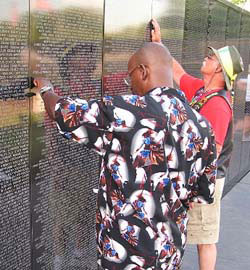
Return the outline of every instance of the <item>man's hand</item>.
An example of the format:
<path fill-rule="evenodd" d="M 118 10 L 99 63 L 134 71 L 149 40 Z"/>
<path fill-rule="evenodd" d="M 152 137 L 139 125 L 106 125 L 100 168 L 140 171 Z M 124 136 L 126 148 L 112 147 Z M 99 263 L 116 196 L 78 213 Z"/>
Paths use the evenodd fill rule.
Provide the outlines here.
<path fill-rule="evenodd" d="M 153 26 L 153 29 L 151 31 L 151 38 L 152 36 L 151 40 L 152 42 L 156 42 L 161 43 L 161 36 L 160 27 L 158 23 L 155 19 L 152 19 L 151 22 Z"/>
<path fill-rule="evenodd" d="M 43 91 L 43 93 L 41 96 L 43 100 L 45 107 L 46 110 L 49 116 L 52 120 L 55 120 L 55 106 L 58 101 L 61 98 L 57 94 L 52 91 L 48 91 Z M 37 91 L 38 89 L 39 93 L 42 87 L 51 86 L 53 90 L 53 86 L 49 80 L 45 78 L 39 77 L 38 78 L 34 78 L 34 86 L 35 84 Z"/>
<path fill-rule="evenodd" d="M 189 204 L 189 208 L 190 210 L 194 208 L 194 202 L 190 202 Z"/>

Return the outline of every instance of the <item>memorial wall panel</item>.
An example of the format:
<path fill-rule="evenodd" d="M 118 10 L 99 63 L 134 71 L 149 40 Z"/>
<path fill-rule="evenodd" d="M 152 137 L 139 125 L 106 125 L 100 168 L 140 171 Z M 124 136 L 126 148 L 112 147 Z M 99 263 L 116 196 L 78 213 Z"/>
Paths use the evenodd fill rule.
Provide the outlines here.
<path fill-rule="evenodd" d="M 23 63 L 21 55 L 23 48 L 27 47 L 28 39 L 28 29 L 29 23 L 28 11 L 29 3 L 25 0 L 21 2 L 12 0 L 14 1 L 0 1 L 0 111 L 1 115 L 0 120 L 0 202 L 1 206 L 0 215 L 0 269 L 9 270 L 17 269 L 30 270 L 31 253 L 30 250 L 30 202 L 29 169 L 29 101 L 24 98 L 24 91 L 28 86 L 28 81 L 27 64 Z"/>
<path fill-rule="evenodd" d="M 207 21 L 208 14 L 208 10 L 209 0 L 186 0 L 185 20 L 184 31 L 183 51 L 182 58 L 182 63 L 185 70 L 194 76 L 200 77 L 200 68 L 203 61 L 207 45 L 207 35 L 208 19 Z"/>
<path fill-rule="evenodd" d="M 245 71 L 241 74 L 240 78 L 243 79 L 239 82 L 244 82 L 243 84 L 239 83 L 239 88 L 237 92 L 241 93 L 242 99 L 241 97 L 240 107 L 242 110 L 237 115 L 237 120 L 243 124 L 240 126 L 242 133 L 242 141 L 246 142 L 250 142 L 250 131 L 249 110 L 248 106 L 250 99 L 249 88 L 247 92 L 247 87 L 246 80 L 249 70 L 250 51 L 249 50 L 250 46 L 250 42 L 249 38 L 250 34 L 250 19 L 249 15 L 245 12 L 243 12 L 241 18 L 241 26 L 239 44 L 239 49 L 243 59 L 244 59 L 244 65 Z M 247 166 L 247 160 L 249 160 L 249 156 L 245 155 L 245 162 L 243 162 L 244 166 Z M 250 143 L 244 143 L 246 147 Z M 248 154 L 250 154 L 250 149 L 246 149 L 248 150 Z"/>
<path fill-rule="evenodd" d="M 96 269 L 95 214 L 96 194 L 93 193 L 93 189 L 98 187 L 99 160 L 96 154 L 77 143 L 67 141 L 60 136 L 55 128 L 55 124 L 50 121 L 44 111 L 40 96 L 36 96 L 32 98 L 31 123 L 31 145 L 32 219 L 33 237 L 32 248 L 33 252 L 32 263 L 33 269 Z M 30 76 L 45 76 L 51 79 L 57 93 L 82 98 L 101 97 L 102 48 L 103 26 L 103 1 L 43 1 L 31 0 Z"/>
<path fill-rule="evenodd" d="M 211 46 L 217 49 L 221 47 L 225 46 L 226 36 L 226 32 L 227 14 L 228 10 L 227 6 L 220 2 L 216 1 L 210 1 L 209 7 L 208 22 L 207 36 L 208 46 Z"/>
<path fill-rule="evenodd" d="M 127 76 L 127 66 L 129 58 L 144 42 L 150 40 L 149 29 L 148 24 L 151 18 L 152 0 L 105 0 L 105 21 L 104 42 L 103 83 L 103 88 L 104 94 L 114 95 L 115 94 L 127 93 L 129 90 L 123 79 Z"/>
<path fill-rule="evenodd" d="M 241 77 L 246 77 L 248 72 L 248 64 L 250 61 L 250 53 L 249 48 L 250 42 L 249 38 L 250 34 L 250 18 L 249 13 L 246 12 L 242 12 L 240 25 L 239 44 L 239 50 L 241 55 L 244 60 L 244 71 L 241 75 Z"/>
<path fill-rule="evenodd" d="M 237 47 L 238 47 L 238 45 L 240 34 L 240 29 L 241 13 L 239 12 L 235 9 L 229 7 L 228 10 L 227 22 L 226 29 L 226 44 L 229 45 L 233 45 Z"/>
<path fill-rule="evenodd" d="M 249 14 L 243 11 L 241 14 L 239 35 L 238 44 L 238 48 L 243 60 L 245 70 L 239 76 L 238 81 L 236 85 L 235 97 L 234 112 L 235 142 L 235 146 L 234 150 L 231 164 L 230 169 L 230 178 L 235 178 L 235 182 L 239 178 L 235 173 L 236 166 L 238 165 L 239 174 L 243 175 L 245 173 L 249 170 L 250 144 L 249 146 L 250 137 L 249 135 L 250 133 L 248 109 L 247 101 L 249 101 L 249 93 L 247 96 L 247 86 L 246 81 L 248 73 L 249 57 L 250 56 L 249 52 L 250 40 L 249 42 L 250 31 L 249 29 L 250 25 L 250 21 Z"/>
<path fill-rule="evenodd" d="M 236 46 L 239 50 L 239 48 L 240 24 L 241 18 L 241 13 L 237 11 L 237 10 L 230 7 L 228 7 L 227 23 L 226 28 L 226 44 L 228 45 L 232 45 Z M 234 146 L 233 153 L 230 164 L 229 175 L 227 179 L 227 183 L 229 181 L 240 173 L 240 169 L 241 163 L 242 162 L 239 157 L 241 157 L 244 151 L 242 147 L 242 134 L 239 130 L 234 132 Z M 244 99 L 244 93 L 236 92 L 235 90 L 234 101 L 234 106 L 233 104 L 235 116 L 236 115 L 243 111 L 242 102 Z M 237 122 L 237 118 L 233 118 L 235 119 L 235 125 Z"/>
<path fill-rule="evenodd" d="M 159 25 L 160 23 L 162 40 L 163 44 L 167 46 L 171 53 L 177 61 L 181 61 L 182 57 L 182 50 L 184 31 L 185 7 L 185 1 L 181 0 L 173 0 L 169 1 L 161 0 L 153 0 L 152 17 L 157 19 Z"/>

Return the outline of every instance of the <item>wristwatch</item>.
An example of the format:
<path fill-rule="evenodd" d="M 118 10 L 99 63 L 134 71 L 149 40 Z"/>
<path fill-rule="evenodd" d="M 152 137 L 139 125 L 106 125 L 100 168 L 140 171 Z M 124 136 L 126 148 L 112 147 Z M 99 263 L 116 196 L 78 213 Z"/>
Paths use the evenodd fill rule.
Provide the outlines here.
<path fill-rule="evenodd" d="M 54 92 L 53 86 L 45 86 L 41 88 L 40 90 L 40 94 L 42 97 L 44 93 L 49 91 Z"/>

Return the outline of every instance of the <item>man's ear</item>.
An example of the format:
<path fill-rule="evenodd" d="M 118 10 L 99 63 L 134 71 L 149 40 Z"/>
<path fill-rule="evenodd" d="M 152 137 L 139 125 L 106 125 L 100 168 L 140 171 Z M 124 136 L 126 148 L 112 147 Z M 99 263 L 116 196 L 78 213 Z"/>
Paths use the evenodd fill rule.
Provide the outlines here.
<path fill-rule="evenodd" d="M 222 68 L 221 64 L 218 64 L 217 68 L 216 66 L 216 73 L 222 72 Z"/>
<path fill-rule="evenodd" d="M 142 80 L 146 80 L 147 79 L 149 70 L 148 69 L 145 65 L 141 64 L 140 63 L 140 67 L 142 74 L 141 72 L 142 76 Z"/>

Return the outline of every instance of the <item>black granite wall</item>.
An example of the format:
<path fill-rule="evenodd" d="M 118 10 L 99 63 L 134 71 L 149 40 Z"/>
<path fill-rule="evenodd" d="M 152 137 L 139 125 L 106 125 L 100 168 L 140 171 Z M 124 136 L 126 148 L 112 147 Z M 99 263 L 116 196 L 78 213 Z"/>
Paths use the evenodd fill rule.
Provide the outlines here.
<path fill-rule="evenodd" d="M 129 91 L 122 80 L 126 75 L 128 59 L 133 52 L 149 39 L 148 21 L 153 17 L 160 23 L 163 41 L 169 48 L 174 57 L 184 65 L 185 69 L 193 75 L 200 76 L 199 71 L 208 44 L 217 48 L 228 44 L 236 45 L 243 57 L 246 71 L 240 77 L 246 79 L 249 61 L 250 25 L 250 14 L 230 5 L 225 1 L 201 0 L 73 0 L 6 0 L 0 2 L 0 186 L 0 270 L 56 270 L 97 269 L 95 243 L 95 191 L 98 187 L 99 159 L 96 154 L 77 144 L 66 141 L 58 135 L 54 124 L 46 116 L 41 99 L 37 96 L 29 98 L 25 96 L 32 84 L 31 77 L 44 76 L 51 78 L 57 92 L 63 95 L 79 96 L 83 98 L 100 97 L 104 94 L 120 94 Z M 225 188 L 225 192 L 229 191 L 249 169 L 250 137 L 247 136 L 247 119 L 244 112 L 245 104 L 246 84 L 236 88 L 234 102 L 235 132 L 235 147 Z"/>

